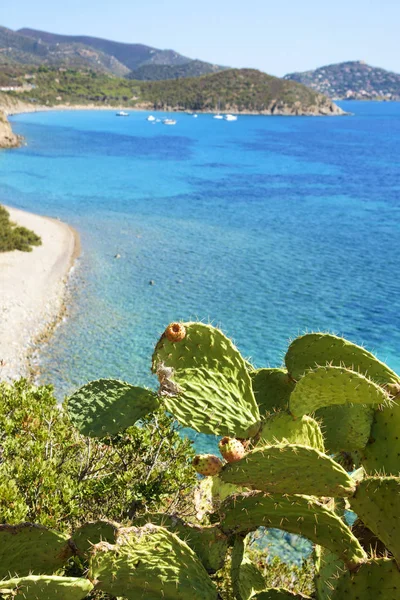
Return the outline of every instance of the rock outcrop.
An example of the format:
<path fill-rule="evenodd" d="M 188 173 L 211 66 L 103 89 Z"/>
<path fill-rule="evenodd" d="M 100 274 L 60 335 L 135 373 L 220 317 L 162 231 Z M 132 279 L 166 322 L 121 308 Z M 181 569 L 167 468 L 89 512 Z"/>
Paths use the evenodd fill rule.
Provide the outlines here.
<path fill-rule="evenodd" d="M 14 134 L 9 123 L 5 114 L 0 111 L 0 148 L 10 148 L 17 147 L 21 145 L 22 138 Z"/>

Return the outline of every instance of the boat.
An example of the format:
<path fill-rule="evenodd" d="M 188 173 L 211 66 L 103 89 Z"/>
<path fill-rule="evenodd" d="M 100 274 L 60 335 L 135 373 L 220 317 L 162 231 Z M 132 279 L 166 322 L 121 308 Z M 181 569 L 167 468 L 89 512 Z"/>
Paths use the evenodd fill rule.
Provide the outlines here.
<path fill-rule="evenodd" d="M 120 111 L 116 113 L 116 116 L 123 117 L 128 117 L 129 115 L 130 114 L 124 111 Z"/>
<path fill-rule="evenodd" d="M 167 119 L 163 119 L 162 123 L 165 125 L 174 125 L 178 122 L 177 121 L 173 119 L 169 119 L 165 118 Z"/>
<path fill-rule="evenodd" d="M 224 118 L 223 115 L 220 114 L 220 98 L 218 101 L 218 113 L 212 117 L 215 119 L 222 120 Z"/>
<path fill-rule="evenodd" d="M 223 115 L 222 115 L 218 113 L 219 114 L 214 115 L 213 117 L 214 119 L 218 119 L 222 120 L 224 118 Z"/>
<path fill-rule="evenodd" d="M 237 120 L 237 116 L 230 114 L 226 114 L 224 117 L 225 120 L 230 121 L 235 121 Z"/>
<path fill-rule="evenodd" d="M 153 115 L 149 115 L 147 118 L 147 121 L 154 121 L 156 120 L 154 116 Z"/>
<path fill-rule="evenodd" d="M 193 118 L 198 118 L 198 115 L 197 114 L 193 114 Z"/>

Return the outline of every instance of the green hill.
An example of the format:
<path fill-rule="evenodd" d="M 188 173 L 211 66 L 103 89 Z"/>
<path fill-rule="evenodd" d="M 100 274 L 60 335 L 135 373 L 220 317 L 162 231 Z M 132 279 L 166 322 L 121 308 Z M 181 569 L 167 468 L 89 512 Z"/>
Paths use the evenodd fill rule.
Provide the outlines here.
<path fill-rule="evenodd" d="M 252 69 L 231 69 L 200 77 L 160 81 L 141 81 L 112 77 L 92 71 L 41 67 L 30 71 L 31 89 L 6 94 L 7 98 L 42 105 L 54 106 L 68 104 L 96 104 L 104 106 L 118 106 L 122 105 L 130 107 L 169 110 L 190 110 L 212 112 L 219 109 L 224 112 L 296 115 L 342 114 L 341 110 L 329 99 L 295 82 L 283 80 Z M 26 82 L 25 76 L 15 76 L 14 82 L 21 85 Z"/>
<path fill-rule="evenodd" d="M 400 75 L 386 70 L 368 65 L 363 61 L 351 61 L 325 66 L 314 70 L 298 73 L 287 74 L 284 79 L 300 82 L 314 90 L 336 99 L 371 99 L 400 100 Z"/>
<path fill-rule="evenodd" d="M 144 80 L 152 80 L 156 81 L 160 80 L 175 79 L 191 77 L 196 77 L 221 71 L 227 68 L 197 60 L 191 60 L 193 61 L 178 65 L 164 65 L 146 64 L 134 70 L 127 76 L 129 79 Z"/>

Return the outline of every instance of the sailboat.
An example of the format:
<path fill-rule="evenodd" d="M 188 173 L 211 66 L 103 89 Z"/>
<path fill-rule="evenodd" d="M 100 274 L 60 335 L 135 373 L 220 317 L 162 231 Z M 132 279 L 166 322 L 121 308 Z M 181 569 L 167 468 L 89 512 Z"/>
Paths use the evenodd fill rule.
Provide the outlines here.
<path fill-rule="evenodd" d="M 213 116 L 214 119 L 217 119 L 222 120 L 224 118 L 223 115 L 220 114 L 220 98 L 218 101 L 218 113 Z"/>

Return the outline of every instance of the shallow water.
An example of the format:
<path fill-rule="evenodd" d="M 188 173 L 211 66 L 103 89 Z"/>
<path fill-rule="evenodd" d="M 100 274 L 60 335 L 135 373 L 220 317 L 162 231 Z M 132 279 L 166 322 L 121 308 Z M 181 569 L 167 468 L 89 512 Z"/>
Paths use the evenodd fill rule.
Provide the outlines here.
<path fill-rule="evenodd" d="M 149 370 L 152 347 L 165 326 L 172 320 L 200 319 L 213 322 L 234 338 L 242 353 L 258 366 L 281 364 L 289 339 L 307 330 L 325 330 L 341 334 L 373 351 L 395 369 L 400 370 L 399 240 L 400 236 L 400 103 L 341 103 L 355 116 L 330 118 L 240 116 L 237 122 L 216 121 L 211 116 L 178 114 L 176 127 L 148 123 L 144 112 L 132 112 L 127 119 L 116 118 L 114 112 L 55 112 L 20 115 L 12 118 L 14 130 L 27 138 L 28 146 L 0 154 L 0 199 L 5 203 L 45 215 L 56 216 L 74 226 L 81 235 L 83 252 L 71 283 L 72 299 L 68 317 L 41 354 L 42 380 L 54 382 L 59 396 L 94 378 L 114 377 L 145 385 L 156 385 Z"/>

